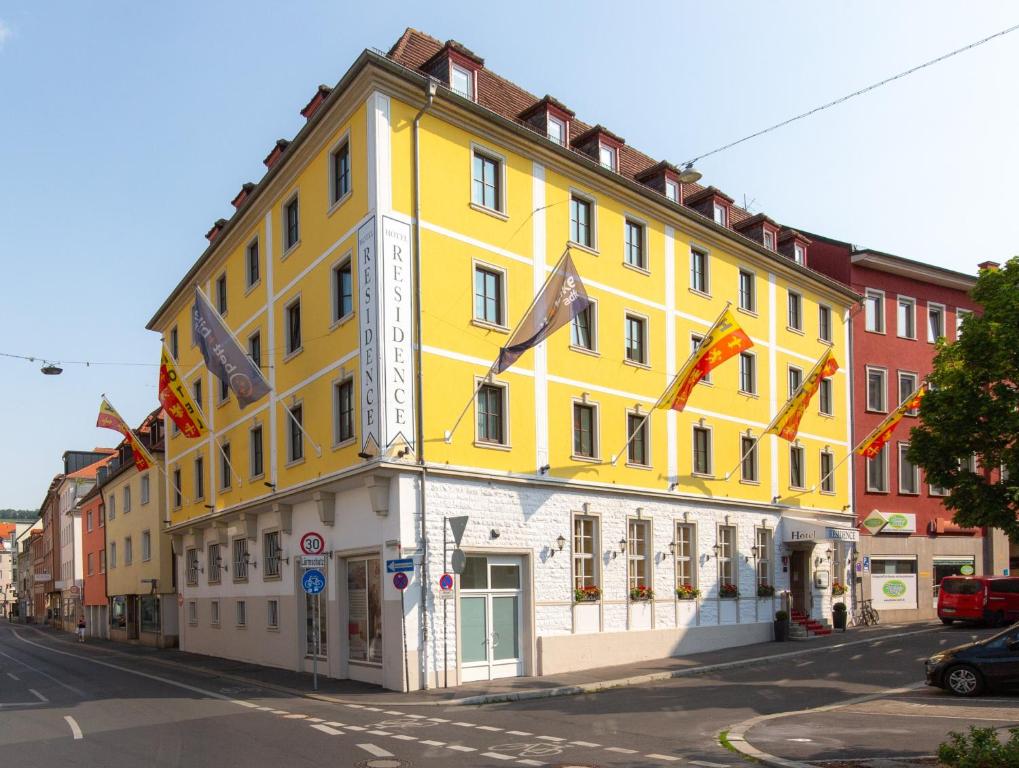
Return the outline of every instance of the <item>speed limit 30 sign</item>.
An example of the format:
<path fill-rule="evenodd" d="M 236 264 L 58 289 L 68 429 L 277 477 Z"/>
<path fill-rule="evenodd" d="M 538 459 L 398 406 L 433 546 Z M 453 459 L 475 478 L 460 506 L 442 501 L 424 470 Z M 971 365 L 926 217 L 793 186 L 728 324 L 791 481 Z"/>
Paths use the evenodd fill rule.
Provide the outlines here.
<path fill-rule="evenodd" d="M 308 532 L 301 537 L 300 544 L 301 549 L 304 554 L 313 555 L 324 553 L 325 544 L 324 539 L 321 534 L 314 532 Z"/>

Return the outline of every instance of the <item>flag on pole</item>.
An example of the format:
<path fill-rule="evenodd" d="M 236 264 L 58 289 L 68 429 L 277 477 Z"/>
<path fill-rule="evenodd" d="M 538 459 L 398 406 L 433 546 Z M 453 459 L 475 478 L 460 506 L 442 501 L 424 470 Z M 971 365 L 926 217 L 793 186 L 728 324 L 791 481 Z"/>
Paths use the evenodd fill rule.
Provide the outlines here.
<path fill-rule="evenodd" d="M 890 438 L 892 434 L 907 412 L 919 407 L 922 399 L 926 393 L 926 384 L 921 384 L 901 405 L 881 422 L 859 445 L 855 452 L 868 458 L 875 458 Z"/>
<path fill-rule="evenodd" d="M 101 403 L 96 425 L 97 427 L 115 430 L 124 436 L 131 446 L 135 465 L 138 471 L 144 471 L 155 465 L 155 460 L 141 442 L 136 435 L 105 397 Z"/>
<path fill-rule="evenodd" d="M 175 362 L 164 344 L 162 348 L 159 376 L 158 398 L 166 412 L 185 436 L 189 438 L 203 437 L 207 429 L 200 408 L 194 400 L 187 386 L 178 373 Z"/>
<path fill-rule="evenodd" d="M 831 377 L 838 370 L 839 366 L 833 355 L 832 350 L 828 349 L 815 365 L 805 380 L 785 404 L 764 434 L 775 434 L 790 442 L 794 440 L 798 432 L 799 424 L 813 396 L 819 388 L 822 379 Z"/>
<path fill-rule="evenodd" d="M 591 304 L 568 250 L 505 346 L 501 349 L 497 360 L 493 367 L 493 373 L 500 373 L 510 367 L 526 351 L 536 346 L 587 308 Z"/>
<path fill-rule="evenodd" d="M 260 369 L 247 355 L 217 312 L 196 285 L 195 300 L 192 310 L 192 326 L 193 338 L 201 350 L 207 368 L 234 392 L 242 409 L 267 394 L 271 388 Z"/>
<path fill-rule="evenodd" d="M 744 330 L 740 327 L 730 309 L 726 307 L 706 334 L 695 351 L 688 359 L 656 406 L 679 411 L 684 409 L 694 387 L 712 370 L 735 355 L 753 346 L 752 342 Z"/>

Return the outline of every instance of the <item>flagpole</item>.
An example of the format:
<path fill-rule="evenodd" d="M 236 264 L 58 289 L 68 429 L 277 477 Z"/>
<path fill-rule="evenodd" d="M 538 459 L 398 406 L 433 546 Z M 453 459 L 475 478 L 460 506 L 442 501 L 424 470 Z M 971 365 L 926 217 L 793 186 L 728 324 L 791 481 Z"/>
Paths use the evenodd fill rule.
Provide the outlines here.
<path fill-rule="evenodd" d="M 245 349 L 232 329 L 226 323 L 221 321 L 221 323 L 241 351 Z M 259 376 L 268 389 L 272 392 L 272 387 L 268 380 L 262 372 L 260 365 L 255 365 L 252 361 L 252 366 L 257 371 Z M 207 297 L 198 285 L 195 285 L 196 292 L 200 294 L 205 302 L 215 311 L 215 309 Z M 208 371 L 208 365 L 206 361 L 205 366 Z M 273 349 L 270 353 L 275 352 Z"/>
<path fill-rule="evenodd" d="M 231 473 L 237 480 L 239 485 L 243 485 L 243 481 L 239 474 L 234 470 L 231 459 L 226 453 L 224 446 L 219 442 L 213 434 L 213 440 L 216 444 Z"/>
<path fill-rule="evenodd" d="M 476 386 L 451 428 L 444 433 L 444 441 L 448 444 L 452 443 L 452 438 L 481 388 L 489 379 L 493 373 L 498 358 L 496 359 Z M 510 334 L 509 339 L 513 336 L 536 303 L 539 296 L 541 296 L 550 281 L 555 274 L 559 266 L 570 252 L 570 246 L 567 245 L 560 257 L 546 276 L 541 287 L 535 294 L 531 302 Z"/>
<path fill-rule="evenodd" d="M 318 457 L 322 456 L 322 448 L 317 444 L 304 427 L 296 418 L 291 411 L 282 400 L 276 401 L 283 406 L 285 411 L 288 415 L 293 424 L 295 424 L 301 432 L 304 437 L 312 444 L 316 451 Z"/>

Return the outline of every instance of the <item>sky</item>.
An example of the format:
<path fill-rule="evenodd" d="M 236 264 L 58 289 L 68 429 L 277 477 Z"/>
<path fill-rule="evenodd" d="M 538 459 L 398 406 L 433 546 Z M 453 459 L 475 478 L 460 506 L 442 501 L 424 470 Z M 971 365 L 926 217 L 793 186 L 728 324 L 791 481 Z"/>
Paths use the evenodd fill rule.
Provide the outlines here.
<path fill-rule="evenodd" d="M 1017 23 L 1015 4 L 923 2 L 672 2 L 500 3 L 187 2 L 160 3 L 0 0 L 0 353 L 35 356 L 36 362 L 0 357 L 0 508 L 38 508 L 66 450 L 116 445 L 117 434 L 93 427 L 103 392 L 133 425 L 155 407 L 159 339 L 143 326 L 204 249 L 208 227 L 232 210 L 229 202 L 244 182 L 262 177 L 262 160 L 277 138 L 292 138 L 304 121 L 299 112 L 320 83 L 335 84 L 364 48 L 388 49 L 407 26 L 460 42 L 485 58 L 486 66 L 535 93 L 555 95 L 588 123 L 601 123 L 647 154 L 676 164 Z M 705 180 L 783 224 L 972 274 L 979 262 L 1016 255 L 1015 179 L 1019 178 L 1018 107 L 1013 79 L 1019 65 L 1019 31 L 697 164 Z M 65 361 L 61 376 L 42 376 L 43 361 Z M 131 365 L 76 365 L 66 361 L 117 362 Z"/>

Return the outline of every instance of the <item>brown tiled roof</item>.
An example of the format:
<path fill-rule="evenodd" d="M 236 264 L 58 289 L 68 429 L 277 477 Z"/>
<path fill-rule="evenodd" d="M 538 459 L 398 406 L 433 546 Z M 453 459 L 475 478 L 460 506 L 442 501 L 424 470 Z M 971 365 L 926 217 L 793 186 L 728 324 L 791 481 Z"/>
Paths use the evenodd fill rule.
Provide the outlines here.
<path fill-rule="evenodd" d="M 764 222 L 774 227 L 778 227 L 780 226 L 764 213 L 758 213 L 747 217 L 739 221 L 733 222 L 733 228 L 740 229 L 752 226 L 759 223 Z"/>
<path fill-rule="evenodd" d="M 116 456 L 116 454 L 111 454 L 106 457 L 83 468 L 65 476 L 65 479 L 93 479 L 97 476 L 97 472 L 99 468 L 110 463 Z"/>

